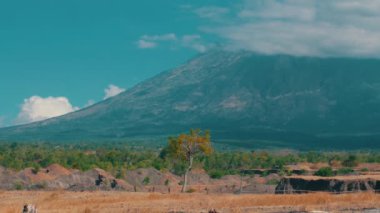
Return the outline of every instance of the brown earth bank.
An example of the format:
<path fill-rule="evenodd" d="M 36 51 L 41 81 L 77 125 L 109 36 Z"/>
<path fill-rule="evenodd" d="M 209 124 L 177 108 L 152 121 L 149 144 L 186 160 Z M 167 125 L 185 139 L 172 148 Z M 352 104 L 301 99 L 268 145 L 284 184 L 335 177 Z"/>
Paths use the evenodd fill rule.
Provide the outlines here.
<path fill-rule="evenodd" d="M 286 177 L 282 178 L 276 189 L 276 194 L 306 193 L 320 191 L 330 192 L 335 193 L 339 193 L 358 192 L 365 191 L 380 192 L 380 175 L 357 175 L 353 176 L 342 176 L 328 177 L 306 176 L 294 176 Z"/>
<path fill-rule="evenodd" d="M 315 212 L 319 211 L 336 212 L 379 212 L 380 206 L 380 195 L 372 193 L 361 193 L 334 195 L 322 193 L 295 195 L 250 195 L 214 194 L 208 195 L 196 193 L 176 194 L 144 193 L 137 193 L 114 191 L 104 191 L 82 192 L 58 191 L 47 192 L 45 191 L 2 191 L 0 194 L 0 212 L 9 213 L 17 213 L 21 212 L 22 206 L 26 203 L 35 205 L 39 213 L 43 213 L 47 212 L 52 213 L 101 213 L 136 212 L 208 212 L 214 208 L 217 212 Z"/>

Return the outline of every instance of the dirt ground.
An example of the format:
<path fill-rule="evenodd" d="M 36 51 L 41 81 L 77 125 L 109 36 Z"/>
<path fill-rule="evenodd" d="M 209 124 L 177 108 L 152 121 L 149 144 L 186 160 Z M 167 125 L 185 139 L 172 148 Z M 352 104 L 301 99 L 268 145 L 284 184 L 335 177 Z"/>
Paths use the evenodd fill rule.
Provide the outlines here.
<path fill-rule="evenodd" d="M 363 212 L 366 208 L 368 212 L 372 212 L 374 208 L 380 208 L 380 194 L 368 193 L 361 193 L 338 195 L 333 195 L 321 193 L 298 195 L 257 195 L 245 194 L 241 195 L 221 194 L 167 194 L 151 193 L 111 192 L 98 191 L 92 192 L 78 192 L 56 191 L 49 192 L 39 191 L 2 191 L 0 194 L 0 212 L 5 213 L 19 213 L 25 203 L 35 204 L 39 213 L 43 213 L 47 212 L 52 213 L 58 212 L 69 213 L 75 213 L 79 212 L 88 213 L 103 212 L 107 213 L 128 212 L 207 212 L 213 208 L 218 212 L 287 212 L 296 211 L 311 212 L 315 211 L 344 212 Z"/>

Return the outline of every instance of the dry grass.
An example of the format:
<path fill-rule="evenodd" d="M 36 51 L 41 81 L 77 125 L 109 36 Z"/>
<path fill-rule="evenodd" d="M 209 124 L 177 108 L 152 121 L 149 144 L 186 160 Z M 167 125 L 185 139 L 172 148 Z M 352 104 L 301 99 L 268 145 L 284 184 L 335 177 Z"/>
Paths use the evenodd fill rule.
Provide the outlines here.
<path fill-rule="evenodd" d="M 186 212 L 205 212 L 210 209 L 215 209 L 219 212 L 266 212 L 286 210 L 342 210 L 342 207 L 355 209 L 366 208 L 380 208 L 380 195 L 371 193 L 363 193 L 339 195 L 333 195 L 321 193 L 300 195 L 229 195 L 225 194 L 221 195 L 214 194 L 210 195 L 200 194 L 170 194 L 144 193 L 112 192 L 68 192 L 64 191 L 48 192 L 29 192 L 9 191 L 0 193 L 0 212 L 11 213 L 21 212 L 22 205 L 26 203 L 31 203 L 36 205 L 40 213 L 49 212 L 61 212 L 68 213 L 85 212 L 89 213 L 106 212 L 167 212 L 171 211 Z"/>

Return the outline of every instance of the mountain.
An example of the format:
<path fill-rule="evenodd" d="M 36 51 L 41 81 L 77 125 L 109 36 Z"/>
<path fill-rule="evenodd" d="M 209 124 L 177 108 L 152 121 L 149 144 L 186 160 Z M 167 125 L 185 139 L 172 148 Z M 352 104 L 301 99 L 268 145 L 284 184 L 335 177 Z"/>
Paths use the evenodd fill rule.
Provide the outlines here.
<path fill-rule="evenodd" d="M 171 135 L 197 127 L 211 130 L 215 140 L 240 146 L 253 147 L 255 143 L 265 146 L 299 147 L 312 148 L 321 146 L 330 147 L 380 148 L 380 134 L 380 60 L 373 59 L 296 57 L 283 55 L 261 55 L 245 51 L 233 52 L 214 50 L 198 56 L 175 69 L 164 72 L 139 84 L 119 95 L 82 110 L 59 117 L 26 125 L 0 129 L 0 140 L 41 140 L 60 141 L 120 139 L 134 137 L 151 137 Z"/>

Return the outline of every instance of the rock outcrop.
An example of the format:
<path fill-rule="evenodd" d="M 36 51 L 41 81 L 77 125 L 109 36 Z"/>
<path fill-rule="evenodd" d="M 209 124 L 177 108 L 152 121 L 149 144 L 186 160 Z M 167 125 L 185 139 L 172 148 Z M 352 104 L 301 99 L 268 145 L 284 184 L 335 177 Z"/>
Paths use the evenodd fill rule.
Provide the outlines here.
<path fill-rule="evenodd" d="M 342 193 L 347 192 L 372 191 L 380 191 L 380 176 L 372 175 L 368 175 L 364 176 L 348 176 L 326 177 L 304 176 L 286 177 L 282 179 L 279 183 L 276 188 L 276 194 L 286 194 L 299 193 L 322 192 Z"/>

